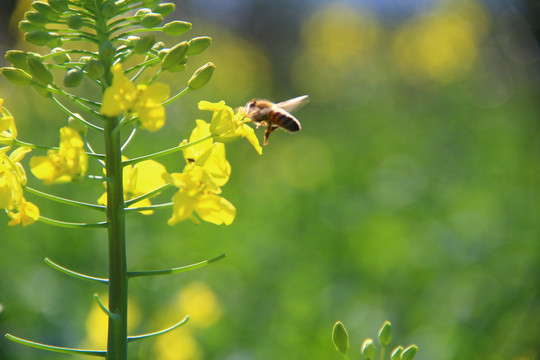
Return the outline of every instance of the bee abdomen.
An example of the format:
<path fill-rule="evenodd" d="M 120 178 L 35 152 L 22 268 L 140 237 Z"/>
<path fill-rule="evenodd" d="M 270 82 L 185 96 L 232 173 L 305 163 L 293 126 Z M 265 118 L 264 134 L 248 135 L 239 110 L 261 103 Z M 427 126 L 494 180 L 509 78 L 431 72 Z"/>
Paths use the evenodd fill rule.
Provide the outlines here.
<path fill-rule="evenodd" d="M 276 111 L 271 114 L 273 118 L 273 122 L 281 127 L 286 130 L 291 132 L 295 132 L 301 130 L 301 126 L 298 120 L 293 116 L 287 113 L 280 111 Z"/>

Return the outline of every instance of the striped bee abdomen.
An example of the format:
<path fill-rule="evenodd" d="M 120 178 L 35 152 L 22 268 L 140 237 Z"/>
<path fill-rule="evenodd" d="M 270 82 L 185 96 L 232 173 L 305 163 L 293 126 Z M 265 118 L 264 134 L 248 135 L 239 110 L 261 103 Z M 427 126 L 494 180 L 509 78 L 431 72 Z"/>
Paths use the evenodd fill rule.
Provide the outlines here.
<path fill-rule="evenodd" d="M 301 127 L 300 123 L 295 117 L 283 110 L 278 110 L 270 113 L 270 122 L 275 124 L 288 131 L 293 132 L 300 131 Z"/>

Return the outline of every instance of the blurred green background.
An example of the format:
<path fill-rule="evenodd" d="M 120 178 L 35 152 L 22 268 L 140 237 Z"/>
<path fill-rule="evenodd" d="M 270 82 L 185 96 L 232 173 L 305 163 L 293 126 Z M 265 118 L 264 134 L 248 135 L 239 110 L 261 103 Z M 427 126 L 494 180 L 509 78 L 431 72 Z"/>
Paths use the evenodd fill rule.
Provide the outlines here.
<path fill-rule="evenodd" d="M 188 136 L 197 118 L 210 119 L 209 113 L 197 111 L 198 100 L 223 100 L 236 108 L 256 96 L 278 101 L 309 93 L 312 102 L 296 114 L 303 126 L 301 134 L 274 133 L 260 158 L 245 140 L 226 147 L 233 171 L 223 195 L 237 207 L 237 218 L 231 226 L 180 224 L 168 227 L 169 210 L 157 212 L 153 217 L 131 214 L 128 224 L 128 262 L 130 270 L 159 269 L 184 265 L 226 253 L 227 259 L 197 271 L 160 278 L 136 278 L 131 283 L 133 334 L 156 330 L 191 314 L 190 324 L 162 338 L 131 346 L 131 359 L 340 359 L 329 338 L 334 321 L 342 320 L 351 335 L 351 359 L 358 358 L 362 339 L 375 336 L 384 319 L 393 322 L 396 336 L 391 345 L 416 343 L 420 348 L 417 359 L 540 359 L 540 132 L 538 20 L 537 2 L 413 1 L 178 1 L 173 18 L 191 21 L 195 25 L 187 37 L 210 35 L 214 41 L 210 49 L 188 64 L 188 71 L 166 78 L 175 92 L 183 89 L 191 73 L 201 64 L 211 60 L 218 66 L 210 84 L 169 107 L 166 128 L 155 134 L 141 134 L 127 150 L 129 158 L 175 145 Z M 91 297 L 97 291 L 106 299 L 105 289 L 67 277 L 45 266 L 45 256 L 76 271 L 106 278 L 106 239 L 104 231 L 63 230 L 39 223 L 26 228 L 9 228 L 5 215 L 0 220 L 0 332 L 61 346 L 103 347 L 103 320 Z M 58 143 L 58 128 L 65 124 L 64 114 L 32 90 L 15 87 L 1 79 L 0 95 L 16 119 L 21 139 L 51 146 Z M 29 174 L 31 187 L 85 201 L 95 201 L 105 189 L 99 181 L 45 187 Z M 22 0 L 16 8 L 4 2 L 2 48 L 25 48 L 13 26 L 29 4 Z M 28 195 L 45 216 L 72 221 L 98 221 L 96 214 L 77 211 Z M 58 359 L 64 356 L 26 348 L 0 338 L 0 359 Z M 184 162 L 179 154 L 163 160 L 170 172 L 180 171 Z"/>

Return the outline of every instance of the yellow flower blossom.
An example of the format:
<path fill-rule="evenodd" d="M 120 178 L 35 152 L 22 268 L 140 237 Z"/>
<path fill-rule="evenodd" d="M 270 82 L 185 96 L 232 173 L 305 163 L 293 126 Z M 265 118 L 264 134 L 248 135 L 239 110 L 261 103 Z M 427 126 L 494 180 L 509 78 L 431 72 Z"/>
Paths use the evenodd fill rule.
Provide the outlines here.
<path fill-rule="evenodd" d="M 163 177 L 167 172 L 165 167 L 156 161 L 152 160 L 145 160 L 133 165 L 126 165 L 123 169 L 124 200 L 130 200 L 146 194 L 166 184 L 166 182 Z M 129 207 L 147 207 L 152 205 L 149 198 L 137 202 Z M 98 199 L 98 203 L 105 205 L 107 204 L 107 194 L 105 193 Z M 146 215 L 154 214 L 152 210 L 144 210 L 139 213 Z"/>
<path fill-rule="evenodd" d="M 26 174 L 20 162 L 23 158 L 31 149 L 27 147 L 21 147 L 12 152 L 8 157 L 5 152 L 0 153 L 0 208 L 4 208 L 12 220 L 7 224 L 12 225 L 16 225 L 22 222 L 23 226 L 27 226 L 36 221 L 39 217 L 39 209 L 33 204 L 25 200 L 23 196 L 23 187 L 27 181 Z"/>
<path fill-rule="evenodd" d="M 226 160 L 225 151 L 225 147 L 223 143 L 214 143 L 211 138 L 202 142 L 189 147 L 183 150 L 184 157 L 187 163 L 193 163 L 196 165 L 200 166 L 212 177 L 214 182 L 219 186 L 225 185 L 229 178 L 231 173 L 231 168 L 230 163 Z M 210 124 L 209 124 L 202 120 L 196 120 L 197 126 L 192 132 L 190 137 L 189 142 L 194 142 L 209 135 L 210 135 Z M 188 140 L 184 140 L 180 145 L 186 144 Z"/>
<path fill-rule="evenodd" d="M 87 169 L 87 155 L 84 150 L 84 143 L 79 133 L 72 128 L 66 126 L 60 129 L 60 144 L 58 150 L 49 150 L 47 156 L 42 156 L 32 157 L 30 161 L 31 172 L 38 178 L 44 181 L 45 184 L 59 183 L 71 181 L 79 178 L 84 175 Z"/>
<path fill-rule="evenodd" d="M 173 204 L 173 212 L 172 217 L 168 220 L 168 224 L 172 226 L 178 222 L 188 219 L 197 222 L 193 214 L 195 212 L 202 220 L 219 225 L 224 224 L 228 225 L 232 223 L 236 214 L 236 210 L 232 204 L 222 197 L 219 196 L 221 190 L 209 173 L 201 166 L 192 163 L 187 165 L 182 173 L 171 174 L 166 178 L 174 185 L 180 189 L 172 198 Z"/>
<path fill-rule="evenodd" d="M 17 131 L 14 119 L 7 109 L 3 107 L 3 103 L 4 99 L 0 98 L 0 144 L 7 146 L 0 148 L 0 152 L 4 152 L 10 149 L 17 135 Z"/>
<path fill-rule="evenodd" d="M 259 154 L 262 154 L 262 148 L 259 143 L 258 139 L 255 134 L 254 129 L 246 124 L 250 121 L 241 110 L 235 114 L 232 108 L 228 106 L 226 106 L 224 101 L 220 101 L 219 103 L 213 103 L 206 101 L 200 101 L 198 106 L 200 110 L 205 110 L 212 111 L 213 113 L 210 130 L 215 140 L 221 142 L 231 142 L 243 137 L 247 138 L 248 140 Z"/>
<path fill-rule="evenodd" d="M 166 116 L 165 109 L 161 104 L 170 97 L 170 86 L 160 83 L 149 85 L 140 84 L 136 85 L 127 78 L 124 74 L 120 64 L 116 64 L 111 69 L 113 77 L 112 85 L 104 91 L 100 113 L 110 117 L 119 115 L 126 112 L 131 112 L 133 116 L 138 117 L 143 128 L 147 129 L 152 132 L 159 130 L 164 125 Z"/>

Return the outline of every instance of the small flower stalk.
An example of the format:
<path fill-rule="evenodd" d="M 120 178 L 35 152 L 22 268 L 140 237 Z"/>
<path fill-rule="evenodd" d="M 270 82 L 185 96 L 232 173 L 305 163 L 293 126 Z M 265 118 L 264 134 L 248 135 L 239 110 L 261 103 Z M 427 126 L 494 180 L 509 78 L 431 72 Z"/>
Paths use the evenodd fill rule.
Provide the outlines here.
<path fill-rule="evenodd" d="M 226 157 L 226 143 L 246 138 L 260 155 L 263 151 L 247 118 L 222 102 L 199 101 L 199 109 L 204 113 L 210 110 L 212 119 L 192 121 L 191 137 L 153 154 L 130 153 L 129 144 L 137 141 L 137 134 L 142 131 L 154 133 L 167 127 L 167 107 L 180 100 L 187 92 L 196 91 L 209 83 L 216 67 L 211 61 L 196 69 L 190 65 L 190 59 L 204 52 L 213 42 L 209 36 L 188 37 L 184 35 L 193 27 L 189 22 L 165 19 L 175 10 L 175 4 L 153 0 L 49 0 L 32 2 L 32 8 L 19 24 L 26 41 L 39 47 L 39 53 L 16 50 L 9 50 L 5 56 L 10 65 L 0 69 L 0 74 L 15 86 L 31 88 L 54 104 L 65 119 L 57 124 L 59 140 L 36 144 L 25 142 L 18 133 L 14 117 L 0 100 L 0 207 L 7 213 L 7 224 L 28 226 L 37 221 L 60 227 L 104 231 L 108 239 L 108 279 L 96 278 L 73 271 L 46 259 L 47 265 L 79 279 L 89 280 L 108 286 L 109 300 L 102 303 L 98 295 L 93 297 L 108 318 L 107 348 L 103 349 L 80 349 L 40 343 L 9 334 L 8 339 L 21 344 L 48 351 L 104 357 L 110 360 L 128 360 L 128 343 L 159 335 L 187 323 L 188 317 L 181 319 L 174 325 L 162 331 L 149 330 L 147 335 L 128 334 L 127 320 L 128 306 L 128 283 L 130 278 L 182 272 L 210 264 L 222 259 L 223 255 L 195 264 L 172 269 L 127 272 L 126 241 L 126 216 L 153 215 L 157 211 L 169 211 L 171 215 L 167 222 L 170 227 L 187 220 L 199 225 L 203 222 L 219 225 L 230 225 L 236 217 L 236 207 L 226 199 L 224 188 L 231 176 L 231 166 Z M 101 197 L 83 202 L 60 197 L 43 189 L 28 186 L 28 173 L 44 185 L 92 181 L 106 189 Z M 35 198 L 86 211 L 99 212 L 104 220 L 94 223 L 78 223 L 47 217 L 47 206 L 39 208 L 26 198 Z M 167 72 L 179 73 L 175 78 L 184 83 L 182 91 L 172 95 L 171 86 L 159 80 Z M 95 96 L 83 97 L 73 91 L 82 85 L 94 85 Z M 177 157 L 177 166 L 170 170 L 158 161 L 161 156 Z M 336 330 L 336 340 L 342 350 L 346 330 Z M 91 132 L 100 136 L 101 144 L 88 142 L 87 134 Z M 153 198 L 166 193 L 171 201 L 157 204 Z M 155 33 L 163 33 L 165 40 L 157 42 Z M 75 47 L 80 42 L 85 42 L 84 48 Z M 93 149 L 105 149 L 102 154 Z"/>
<path fill-rule="evenodd" d="M 379 354 L 375 342 L 372 338 L 365 339 L 360 347 L 361 358 L 367 360 L 388 360 L 413 360 L 419 348 L 415 345 L 411 345 L 405 349 L 401 345 L 394 348 L 388 357 L 386 357 L 386 347 L 391 343 L 392 337 L 392 326 L 389 321 L 385 321 L 379 332 L 378 339 L 381 347 Z M 349 347 L 349 336 L 342 322 L 338 321 L 334 326 L 332 333 L 332 341 L 337 351 L 341 353 L 345 359 L 349 359 L 348 353 Z"/>

